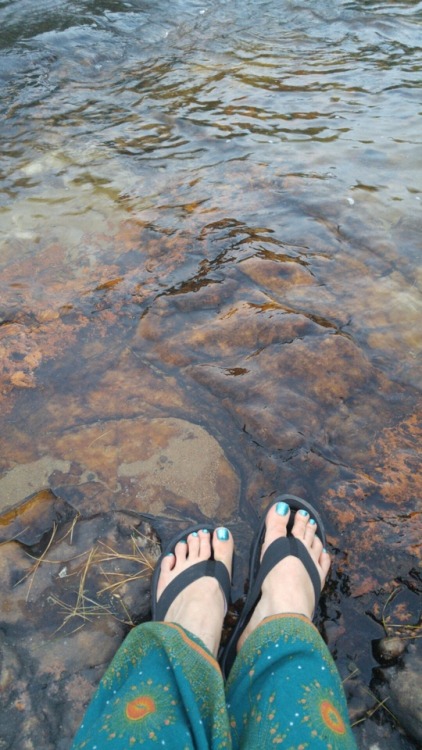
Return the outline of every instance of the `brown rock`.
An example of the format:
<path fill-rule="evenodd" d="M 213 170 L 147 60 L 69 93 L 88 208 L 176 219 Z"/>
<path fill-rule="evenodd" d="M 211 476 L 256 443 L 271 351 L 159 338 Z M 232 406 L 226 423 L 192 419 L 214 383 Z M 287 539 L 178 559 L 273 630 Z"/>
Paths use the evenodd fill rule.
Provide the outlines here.
<path fill-rule="evenodd" d="M 159 514 L 171 507 L 194 517 L 197 508 L 207 518 L 230 519 L 237 507 L 240 480 L 216 440 L 201 426 L 181 419 L 169 418 L 145 419 L 137 418 L 116 420 L 70 430 L 54 441 L 54 454 L 46 455 L 28 464 L 17 465 L 2 477 L 0 482 L 6 507 L 14 507 L 33 491 L 51 487 L 82 513 L 88 515 L 100 510 L 123 509 Z"/>
<path fill-rule="evenodd" d="M 63 501 L 55 496 L 50 490 L 40 490 L 23 503 L 19 503 L 7 511 L 0 515 L 0 542 L 16 539 L 23 544 L 32 545 L 39 541 L 45 532 L 53 527 L 54 523 L 60 523 L 75 515 L 75 511 Z M 17 483 L 19 491 L 17 497 L 22 494 L 22 481 Z"/>

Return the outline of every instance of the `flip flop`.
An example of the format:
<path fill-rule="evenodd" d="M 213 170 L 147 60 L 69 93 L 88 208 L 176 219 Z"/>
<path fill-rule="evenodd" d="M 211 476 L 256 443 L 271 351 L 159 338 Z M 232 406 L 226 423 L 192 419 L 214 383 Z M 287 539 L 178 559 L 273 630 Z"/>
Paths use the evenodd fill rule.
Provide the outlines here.
<path fill-rule="evenodd" d="M 326 536 L 324 526 L 320 515 L 310 503 L 297 496 L 284 494 L 277 497 L 268 507 L 261 521 L 252 545 L 249 572 L 249 589 L 242 612 L 230 638 L 224 649 L 220 662 L 223 674 L 227 678 L 236 656 L 236 648 L 240 637 L 246 626 L 261 595 L 261 589 L 264 579 L 277 563 L 289 555 L 297 556 L 304 565 L 311 579 L 315 594 L 315 608 L 319 599 L 321 591 L 320 577 L 313 561 L 306 547 L 301 541 L 290 535 L 296 512 L 301 509 L 307 510 L 309 514 L 317 523 L 317 535 L 326 547 Z M 268 547 L 261 562 L 260 558 L 262 545 L 265 534 L 265 525 L 268 512 L 273 505 L 285 501 L 290 507 L 291 511 L 287 529 L 287 536 L 277 539 Z"/>
<path fill-rule="evenodd" d="M 203 524 L 193 526 L 181 532 L 171 539 L 161 554 L 154 571 L 151 584 L 151 597 L 152 621 L 163 621 L 169 608 L 179 593 L 191 583 L 205 576 L 216 578 L 223 592 L 227 608 L 230 601 L 231 583 L 230 576 L 224 563 L 211 559 L 194 564 L 181 573 L 166 587 L 157 601 L 157 594 L 158 582 L 161 570 L 161 564 L 164 557 L 173 552 L 176 545 L 179 541 L 184 540 L 193 532 L 197 532 L 203 529 Z M 216 527 L 212 527 L 207 529 L 211 535 Z"/>

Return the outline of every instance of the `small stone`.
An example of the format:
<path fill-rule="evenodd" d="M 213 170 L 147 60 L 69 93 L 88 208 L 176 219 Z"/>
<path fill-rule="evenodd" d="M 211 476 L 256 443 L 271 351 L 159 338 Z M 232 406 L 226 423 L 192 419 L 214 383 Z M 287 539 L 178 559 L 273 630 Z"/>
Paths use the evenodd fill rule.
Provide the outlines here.
<path fill-rule="evenodd" d="M 404 652 L 406 648 L 406 643 L 403 638 L 395 637 L 386 637 L 372 642 L 372 647 L 374 656 L 379 663 L 385 665 L 391 665 L 395 663 Z"/>

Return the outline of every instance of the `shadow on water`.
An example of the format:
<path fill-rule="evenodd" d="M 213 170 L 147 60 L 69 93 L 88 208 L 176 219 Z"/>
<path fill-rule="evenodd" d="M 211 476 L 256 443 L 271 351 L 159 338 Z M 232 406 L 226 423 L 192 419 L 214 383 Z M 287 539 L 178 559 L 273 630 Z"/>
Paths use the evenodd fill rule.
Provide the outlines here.
<path fill-rule="evenodd" d="M 421 4 L 410 2 L 201 1 L 151 2 L 65 2 L 17 0 L 0 2 L 1 153 L 0 236 L 0 457 L 1 682 L 8 699 L 1 707 L 0 745 L 6 747 L 68 748 L 90 694 L 128 629 L 149 616 L 149 577 L 162 541 L 190 522 L 229 524 L 238 543 L 234 583 L 236 603 L 228 615 L 231 627 L 243 600 L 249 546 L 261 512 L 278 492 L 289 492 L 311 500 L 323 515 L 334 560 L 331 578 L 322 600 L 318 623 L 342 674 L 359 746 L 411 750 L 420 742 L 420 706 L 409 712 L 409 690 L 420 695 L 420 474 L 419 469 L 421 362 L 421 186 L 416 154 L 420 141 Z"/>

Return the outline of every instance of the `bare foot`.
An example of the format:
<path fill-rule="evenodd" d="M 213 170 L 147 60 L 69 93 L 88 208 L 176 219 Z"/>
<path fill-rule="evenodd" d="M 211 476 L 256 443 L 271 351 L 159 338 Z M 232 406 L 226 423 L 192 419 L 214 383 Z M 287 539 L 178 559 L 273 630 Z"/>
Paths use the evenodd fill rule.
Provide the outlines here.
<path fill-rule="evenodd" d="M 311 580 L 303 564 L 297 557 L 288 556 L 276 565 L 265 578 L 262 587 L 262 594 L 249 621 L 238 642 L 238 650 L 263 619 L 269 616 L 282 613 L 301 614 L 311 618 L 315 607 L 315 595 Z M 331 563 L 330 557 L 316 533 L 317 526 L 315 522 L 306 511 L 297 511 L 295 517 L 291 534 L 303 542 L 315 564 L 321 579 L 321 589 L 323 588 Z M 268 546 L 277 538 L 287 536 L 287 526 L 290 514 L 290 509 L 286 503 L 280 502 L 273 505 L 268 512 L 266 520 L 266 530 L 261 555 L 261 560 Z"/>
<path fill-rule="evenodd" d="M 221 637 L 226 605 L 222 591 L 216 578 L 207 576 L 199 579 L 190 584 L 175 598 L 165 616 L 165 621 L 180 625 L 201 639 L 214 656 L 217 657 Z M 212 534 L 206 530 L 195 531 L 187 537 L 187 541 L 178 542 L 173 553 L 163 558 L 157 589 L 157 598 L 159 599 L 165 588 L 169 584 L 181 573 L 196 563 L 208 560 L 213 556 L 214 560 L 223 562 L 231 575 L 233 551 L 233 540 L 229 530 L 219 526 Z"/>

